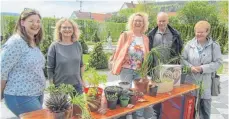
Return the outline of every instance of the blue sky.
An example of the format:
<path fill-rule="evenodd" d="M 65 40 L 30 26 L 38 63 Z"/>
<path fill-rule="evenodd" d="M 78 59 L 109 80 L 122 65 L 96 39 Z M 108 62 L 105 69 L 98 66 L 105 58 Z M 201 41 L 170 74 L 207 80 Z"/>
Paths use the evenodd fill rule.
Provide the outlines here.
<path fill-rule="evenodd" d="M 1 12 L 6 12 L 19 13 L 25 8 L 33 8 L 37 10 L 41 13 L 42 17 L 54 17 L 52 16 L 59 17 L 71 17 L 69 16 L 73 13 L 72 12 L 80 9 L 80 4 L 79 0 L 66 0 L 62 1 L 58 0 L 41 1 L 35 0 L 31 1 L 11 0 L 1 0 Z M 124 2 L 129 2 L 132 0 L 111 0 L 109 1 L 83 1 L 82 4 L 82 11 L 100 13 L 105 13 L 118 11 L 121 7 Z M 136 2 L 137 4 L 137 0 L 133 0 L 135 4 Z"/>

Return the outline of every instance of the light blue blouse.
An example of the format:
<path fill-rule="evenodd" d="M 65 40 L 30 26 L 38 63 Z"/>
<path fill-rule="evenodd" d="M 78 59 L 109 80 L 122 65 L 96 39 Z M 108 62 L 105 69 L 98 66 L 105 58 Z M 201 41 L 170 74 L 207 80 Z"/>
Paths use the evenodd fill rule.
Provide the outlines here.
<path fill-rule="evenodd" d="M 45 59 L 39 48 L 37 47 L 32 48 L 28 46 L 28 45 L 17 33 L 9 38 L 7 42 L 3 45 L 1 53 L 1 80 L 7 80 L 7 83 L 4 92 L 4 94 L 20 96 L 38 96 L 43 94 L 45 87 L 45 78 L 44 74 L 43 69 L 45 65 Z"/>

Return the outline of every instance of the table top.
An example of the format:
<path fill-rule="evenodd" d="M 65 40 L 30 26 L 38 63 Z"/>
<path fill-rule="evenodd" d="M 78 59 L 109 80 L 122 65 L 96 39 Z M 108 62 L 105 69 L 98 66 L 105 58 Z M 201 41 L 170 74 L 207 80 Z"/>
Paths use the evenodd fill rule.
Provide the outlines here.
<path fill-rule="evenodd" d="M 112 110 L 108 109 L 106 114 L 102 115 L 98 113 L 94 112 L 91 112 L 93 119 L 108 119 L 121 116 L 126 114 L 128 113 L 135 112 L 136 110 L 144 108 L 164 101 L 180 95 L 185 94 L 198 88 L 198 86 L 190 84 L 181 84 L 180 86 L 174 87 L 174 88 L 171 92 L 159 94 L 158 93 L 156 97 L 154 97 L 146 95 L 144 95 L 144 99 L 148 101 L 144 102 L 140 102 L 135 105 L 133 109 L 132 107 L 131 109 L 123 107 L 117 106 L 115 110 Z"/>
<path fill-rule="evenodd" d="M 131 109 L 123 107 L 117 106 L 115 110 L 113 110 L 107 109 L 107 113 L 103 115 L 95 112 L 91 112 L 93 119 L 108 119 L 124 115 L 128 113 L 135 112 L 136 110 L 144 108 L 149 106 L 155 104 L 159 103 L 172 98 L 180 95 L 185 94 L 198 88 L 198 86 L 190 84 L 181 84 L 181 86 L 175 87 L 174 88 L 171 92 L 159 94 L 158 93 L 156 97 L 154 97 L 146 95 L 144 95 L 144 99 L 148 101 L 144 102 L 140 102 L 135 105 L 133 109 L 132 107 Z M 21 119 L 54 119 L 53 115 L 46 109 L 42 109 L 42 110 L 35 111 L 26 113 L 21 115 Z"/>

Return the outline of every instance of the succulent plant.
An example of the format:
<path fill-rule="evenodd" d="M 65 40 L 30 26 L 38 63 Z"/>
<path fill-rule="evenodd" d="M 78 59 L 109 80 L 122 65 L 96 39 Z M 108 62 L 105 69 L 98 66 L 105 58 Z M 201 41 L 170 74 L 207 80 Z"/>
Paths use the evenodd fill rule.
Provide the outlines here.
<path fill-rule="evenodd" d="M 50 111 L 53 112 L 57 113 L 64 112 L 66 110 L 68 110 L 71 105 L 69 99 L 68 101 L 68 97 L 69 96 L 60 94 L 56 94 L 54 95 L 49 95 L 51 96 L 47 99 L 45 104 Z"/>

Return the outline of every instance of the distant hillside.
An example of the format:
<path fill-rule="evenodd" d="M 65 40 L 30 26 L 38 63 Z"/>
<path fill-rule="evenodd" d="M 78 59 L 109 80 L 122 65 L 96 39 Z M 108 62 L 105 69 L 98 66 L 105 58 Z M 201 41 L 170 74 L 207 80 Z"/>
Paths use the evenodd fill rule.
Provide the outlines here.
<path fill-rule="evenodd" d="M 13 16 L 19 16 L 21 14 L 15 13 L 5 12 L 1 12 L 1 14 L 0 12 L 1 16 L 6 16 L 4 15 Z"/>

